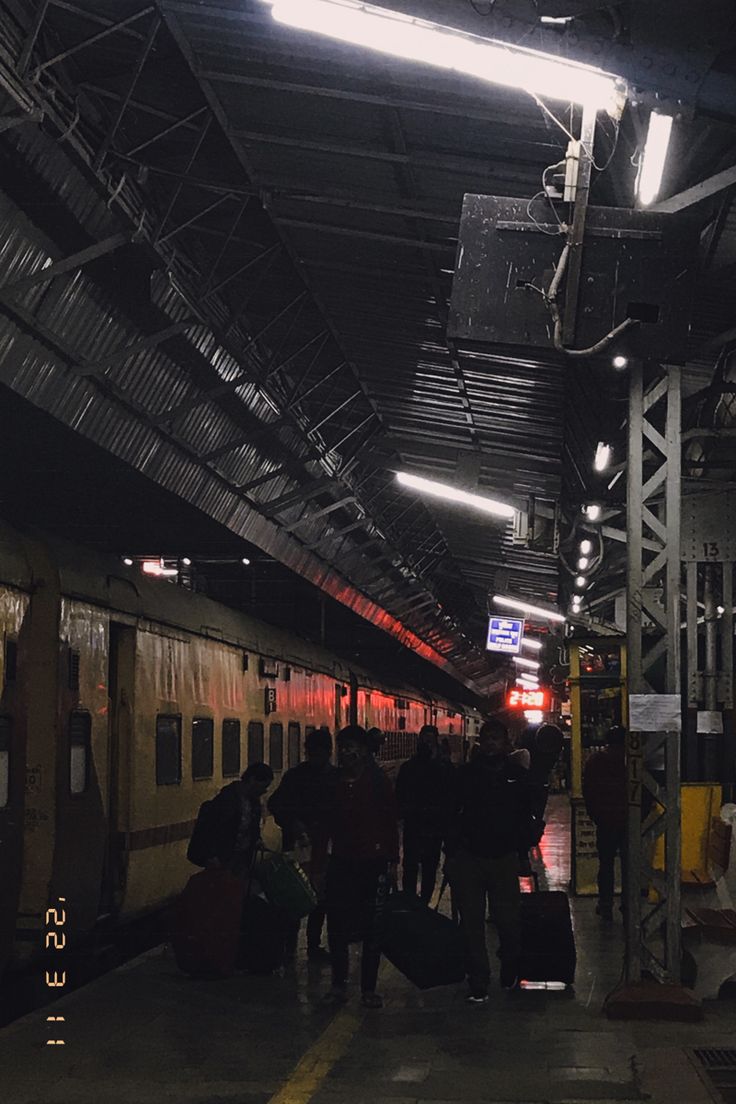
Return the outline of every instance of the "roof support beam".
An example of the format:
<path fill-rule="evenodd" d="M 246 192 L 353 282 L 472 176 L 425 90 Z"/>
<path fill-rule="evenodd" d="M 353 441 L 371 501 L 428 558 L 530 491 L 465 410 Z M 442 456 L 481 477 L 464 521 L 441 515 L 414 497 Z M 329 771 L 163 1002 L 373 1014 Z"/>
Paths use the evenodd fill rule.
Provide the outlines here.
<path fill-rule="evenodd" d="M 145 141 L 126 151 L 126 156 L 131 157 L 139 153 L 148 148 L 181 127 L 185 127 L 207 111 L 207 107 L 202 107 L 190 113 L 183 118 L 177 119 L 164 129 Z M 134 106 L 138 109 L 146 110 L 142 105 L 135 103 Z M 93 87 L 92 90 L 99 93 L 103 91 Z"/>
<path fill-rule="evenodd" d="M 131 357 L 141 352 L 154 348 L 168 340 L 200 325 L 199 321 L 195 318 L 175 323 L 118 349 L 102 358 L 80 363 L 82 374 L 88 376 L 100 376 L 108 369 L 123 363 Z"/>
<path fill-rule="evenodd" d="M 292 532 L 303 525 L 317 520 L 355 501 L 354 495 L 348 495 L 315 512 L 310 513 L 283 527 L 286 532 Z"/>
<path fill-rule="evenodd" d="M 659 213 L 673 213 L 683 210 L 700 202 L 736 184 L 736 166 L 732 166 L 677 194 L 652 205 L 648 210 Z"/>
<path fill-rule="evenodd" d="M 61 275 L 80 269 L 85 265 L 133 241 L 133 235 L 129 233 L 120 233 L 111 236 L 63 259 L 38 270 L 29 276 L 22 277 L 12 283 L 0 286 L 0 294 L 5 295 L 23 292 L 36 285 L 48 282 Z"/>
<path fill-rule="evenodd" d="M 125 113 L 128 107 L 143 69 L 150 54 L 161 25 L 161 18 L 156 14 L 151 22 L 147 36 L 138 57 L 126 92 L 120 103 L 114 120 L 104 139 L 102 144 L 93 161 L 93 169 L 96 173 L 101 167 L 114 140 Z"/>
<path fill-rule="evenodd" d="M 79 43 L 57 54 L 34 68 L 31 75 L 36 78 L 40 73 L 96 43 L 106 37 L 129 26 L 129 25 L 154 12 L 154 6 L 149 6 L 123 20 L 112 24 L 103 30 Z"/>

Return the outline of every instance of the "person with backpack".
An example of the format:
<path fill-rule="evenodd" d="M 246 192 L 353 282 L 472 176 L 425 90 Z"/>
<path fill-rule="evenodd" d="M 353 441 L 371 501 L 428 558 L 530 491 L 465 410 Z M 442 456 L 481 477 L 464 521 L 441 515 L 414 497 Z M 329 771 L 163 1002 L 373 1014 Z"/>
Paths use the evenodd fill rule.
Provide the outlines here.
<path fill-rule="evenodd" d="M 485 901 L 488 894 L 499 937 L 500 979 L 503 988 L 512 989 L 518 985 L 521 947 L 518 854 L 536 842 L 527 770 L 511 758 L 513 747 L 506 728 L 498 721 L 488 720 L 480 728 L 477 752 L 457 773 L 453 816 L 447 839 L 445 872 L 459 910 L 470 991 L 467 1002 L 481 1004 L 487 1002 L 490 970 L 485 938 Z"/>
<path fill-rule="evenodd" d="M 583 797 L 587 813 L 596 826 L 596 844 L 599 862 L 598 875 L 598 903 L 596 911 L 603 921 L 611 922 L 613 918 L 614 886 L 614 867 L 616 855 L 621 857 L 623 879 L 625 884 L 627 873 L 626 851 L 627 839 L 627 771 L 625 759 L 626 730 L 617 724 L 609 729 L 605 747 L 593 753 L 585 764 L 582 783 Z"/>
<path fill-rule="evenodd" d="M 416 896 L 419 867 L 421 866 L 421 900 L 428 905 L 434 891 L 443 840 L 446 832 L 449 809 L 448 798 L 452 791 L 452 765 L 438 757 L 439 734 L 435 725 L 425 725 L 419 730 L 416 754 L 400 766 L 396 786 L 396 796 L 400 818 L 403 822 L 403 868 L 402 889 Z"/>
<path fill-rule="evenodd" d="M 225 868 L 238 875 L 245 874 L 250 870 L 256 848 L 261 843 L 262 797 L 273 780 L 273 770 L 266 764 L 261 762 L 249 765 L 238 780 L 227 785 L 212 799 L 201 806 L 187 854 L 190 861 L 208 869 Z"/>
<path fill-rule="evenodd" d="M 268 807 L 281 831 L 284 851 L 292 851 L 297 844 L 312 846 L 309 873 L 318 898 L 318 904 L 307 918 L 307 959 L 313 963 L 329 959 L 329 954 L 320 944 L 326 912 L 324 901 L 324 882 L 329 834 L 329 824 L 338 772 L 336 767 L 331 764 L 332 739 L 328 729 L 320 728 L 308 733 L 305 740 L 306 760 L 285 773 L 279 786 L 269 799 Z M 300 920 L 291 925 L 287 939 L 286 956 L 293 959 L 296 950 Z"/>
<path fill-rule="evenodd" d="M 326 890 L 327 923 L 332 972 L 332 987 L 323 999 L 325 1003 L 336 1005 L 347 1001 L 349 942 L 358 935 L 363 941 L 361 967 L 362 1004 L 369 1008 L 380 1008 L 383 1002 L 376 989 L 380 957 L 378 942 L 378 925 L 389 887 L 395 885 L 399 851 L 397 812 L 393 788 L 389 779 L 372 758 L 365 728 L 351 724 L 340 731 L 337 737 L 339 771 L 330 822 L 331 853 L 327 869 Z"/>

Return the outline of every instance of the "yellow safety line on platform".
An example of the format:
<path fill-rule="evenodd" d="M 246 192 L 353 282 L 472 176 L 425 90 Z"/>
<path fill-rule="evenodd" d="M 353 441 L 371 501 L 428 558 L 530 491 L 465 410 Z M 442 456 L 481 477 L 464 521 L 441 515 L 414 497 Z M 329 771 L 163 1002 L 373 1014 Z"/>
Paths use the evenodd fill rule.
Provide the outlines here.
<path fill-rule="evenodd" d="M 343 1009 L 332 1021 L 309 1050 L 303 1056 L 289 1079 L 283 1087 L 269 1099 L 268 1104 L 307 1104 L 311 1099 L 336 1062 L 346 1050 L 362 1021 L 362 1017 Z"/>

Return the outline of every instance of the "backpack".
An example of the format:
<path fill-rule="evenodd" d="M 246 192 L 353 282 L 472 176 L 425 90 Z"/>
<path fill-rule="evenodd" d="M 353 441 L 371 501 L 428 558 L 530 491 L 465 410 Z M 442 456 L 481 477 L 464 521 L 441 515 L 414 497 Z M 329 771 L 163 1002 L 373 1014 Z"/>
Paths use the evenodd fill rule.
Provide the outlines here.
<path fill-rule="evenodd" d="M 214 799 L 203 801 L 199 809 L 187 852 L 187 859 L 195 865 L 205 867 L 208 859 L 212 858 L 214 851 L 213 847 L 217 814 Z"/>

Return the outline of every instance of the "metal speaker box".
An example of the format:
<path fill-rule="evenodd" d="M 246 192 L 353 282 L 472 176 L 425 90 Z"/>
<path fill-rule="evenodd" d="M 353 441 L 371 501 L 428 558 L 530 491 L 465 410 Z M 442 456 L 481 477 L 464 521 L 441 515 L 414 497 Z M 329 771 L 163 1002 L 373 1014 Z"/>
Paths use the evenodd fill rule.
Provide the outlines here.
<path fill-rule="evenodd" d="M 590 348 L 629 316 L 640 321 L 627 330 L 610 351 L 676 363 L 685 362 L 701 223 L 692 216 L 590 206 L 587 213 L 577 311 L 574 348 Z M 545 299 L 528 285 L 547 291 L 566 241 L 547 206 L 537 201 L 530 217 L 527 199 L 466 194 L 464 200 L 447 336 L 454 341 L 551 349 L 553 326 Z M 556 301 L 564 311 L 565 282 Z"/>

